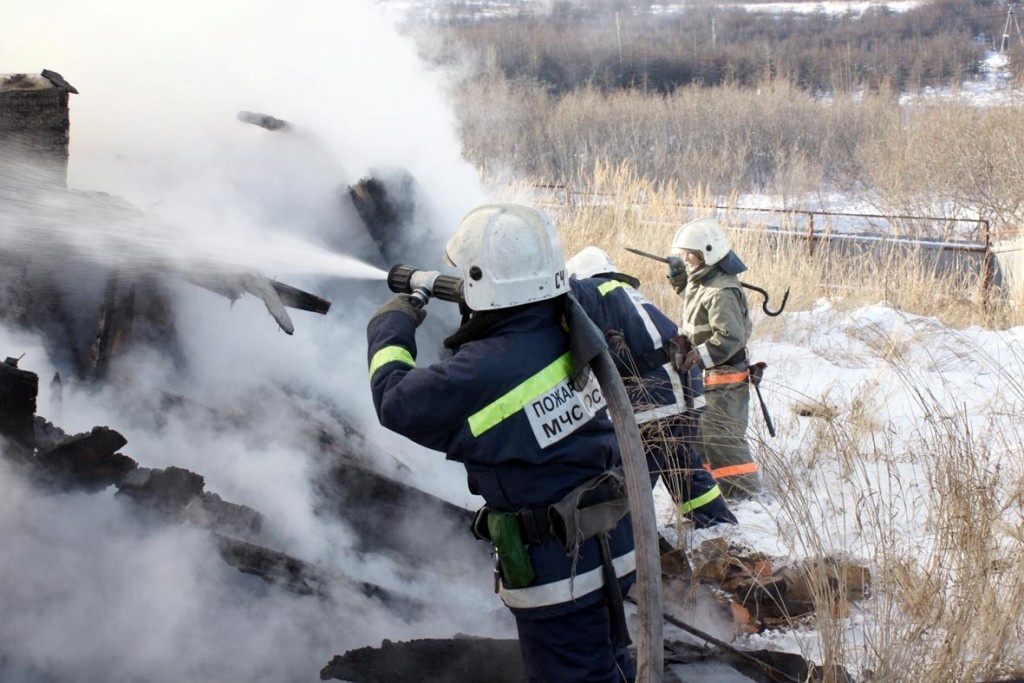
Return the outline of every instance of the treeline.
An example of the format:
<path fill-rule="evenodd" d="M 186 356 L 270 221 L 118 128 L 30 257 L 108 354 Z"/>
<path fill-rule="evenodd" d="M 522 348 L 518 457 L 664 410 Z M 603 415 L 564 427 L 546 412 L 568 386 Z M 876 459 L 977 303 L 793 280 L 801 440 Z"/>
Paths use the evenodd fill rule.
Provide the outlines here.
<path fill-rule="evenodd" d="M 695 4 L 676 14 L 653 13 L 648 7 L 606 2 L 588 6 L 556 1 L 548 15 L 523 12 L 492 16 L 466 8 L 432 18 L 445 37 L 445 46 L 432 55 L 439 62 L 462 59 L 468 49 L 485 68 L 500 71 L 508 80 L 534 80 L 554 95 L 590 86 L 605 92 L 628 88 L 665 94 L 693 84 L 754 86 L 777 77 L 813 93 L 832 93 L 885 88 L 899 92 L 958 84 L 979 72 L 986 49 L 999 48 L 1008 5 L 1002 0 L 932 0 L 906 12 L 893 12 L 881 6 L 846 14 L 749 12 L 738 7 Z"/>

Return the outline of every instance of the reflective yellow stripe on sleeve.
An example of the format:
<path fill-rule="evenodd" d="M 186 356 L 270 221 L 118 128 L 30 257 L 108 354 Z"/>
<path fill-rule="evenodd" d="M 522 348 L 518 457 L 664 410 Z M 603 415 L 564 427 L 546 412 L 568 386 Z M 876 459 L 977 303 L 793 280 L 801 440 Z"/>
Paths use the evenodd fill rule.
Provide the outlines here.
<path fill-rule="evenodd" d="M 608 280 L 599 285 L 598 288 L 599 293 L 603 296 L 609 292 L 619 288 L 630 287 L 627 284 L 616 280 Z"/>
<path fill-rule="evenodd" d="M 395 361 L 404 363 L 415 368 L 415 361 L 410 353 L 406 348 L 399 346 L 386 346 L 377 351 L 372 358 L 369 367 L 369 373 L 371 380 L 374 374 L 379 368 L 388 363 Z"/>
<path fill-rule="evenodd" d="M 721 491 L 717 484 L 703 494 L 683 503 L 679 505 L 679 513 L 685 514 L 701 507 L 707 504 L 721 495 Z"/>
<path fill-rule="evenodd" d="M 528 402 L 547 391 L 569 376 L 571 369 L 571 353 L 567 352 L 553 362 L 468 418 L 470 430 L 475 438 L 524 408 Z"/>

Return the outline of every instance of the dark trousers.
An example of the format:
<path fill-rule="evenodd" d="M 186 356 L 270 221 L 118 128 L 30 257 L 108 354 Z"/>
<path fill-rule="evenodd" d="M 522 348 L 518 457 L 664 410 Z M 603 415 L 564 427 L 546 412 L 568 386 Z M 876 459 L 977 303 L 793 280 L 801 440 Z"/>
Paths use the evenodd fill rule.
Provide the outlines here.
<path fill-rule="evenodd" d="M 554 617 L 534 618 L 516 615 L 520 646 L 528 679 L 532 683 L 627 683 L 635 680 L 636 670 L 627 647 L 615 648 L 612 643 L 610 621 L 606 602 L 602 599 L 593 605 Z"/>
<path fill-rule="evenodd" d="M 694 524 L 696 528 L 704 528 L 721 523 L 737 523 L 737 519 L 730 510 L 724 497 L 716 490 L 717 484 L 714 477 L 704 466 L 703 460 L 694 448 L 697 437 L 698 419 L 695 414 L 674 416 L 644 424 L 641 428 L 652 476 L 652 486 L 660 473 L 664 478 L 665 484 L 675 503 Z"/>

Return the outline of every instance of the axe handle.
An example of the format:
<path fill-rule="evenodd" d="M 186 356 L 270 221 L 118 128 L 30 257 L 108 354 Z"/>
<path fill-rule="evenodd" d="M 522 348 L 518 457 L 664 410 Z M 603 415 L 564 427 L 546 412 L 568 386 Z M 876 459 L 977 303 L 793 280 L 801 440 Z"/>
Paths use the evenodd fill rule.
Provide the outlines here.
<path fill-rule="evenodd" d="M 776 432 L 765 402 L 763 398 L 758 384 L 752 383 L 757 396 L 764 419 L 768 430 L 771 437 L 776 437 Z"/>
<path fill-rule="evenodd" d="M 669 263 L 669 259 L 655 254 L 638 249 L 630 247 L 625 247 L 626 250 L 638 255 L 651 259 L 665 263 Z"/>

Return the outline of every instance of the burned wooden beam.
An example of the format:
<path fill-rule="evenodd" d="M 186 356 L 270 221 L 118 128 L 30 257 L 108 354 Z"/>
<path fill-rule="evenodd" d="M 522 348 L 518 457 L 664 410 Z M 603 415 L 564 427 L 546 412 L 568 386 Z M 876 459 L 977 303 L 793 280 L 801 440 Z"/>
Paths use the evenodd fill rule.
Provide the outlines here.
<path fill-rule="evenodd" d="M 263 128 L 270 131 L 288 130 L 291 126 L 288 122 L 277 118 L 267 114 L 247 111 L 239 111 L 237 115 L 238 120 Z"/>
<path fill-rule="evenodd" d="M 474 513 L 412 486 L 388 477 L 358 463 L 336 460 L 325 475 L 317 478 L 316 485 L 328 508 L 352 528 L 358 539 L 357 550 L 371 553 L 384 553 L 408 559 L 415 563 L 431 561 L 433 555 L 439 552 L 438 539 L 445 538 L 446 553 L 466 557 L 467 571 L 487 572 L 492 568 L 486 548 L 472 537 L 469 530 Z M 425 535 L 417 520 L 431 519 L 432 533 Z M 381 520 L 390 520 L 387 534 L 380 534 Z"/>
<path fill-rule="evenodd" d="M 139 465 L 131 458 L 117 451 L 128 442 L 120 433 L 107 427 L 97 426 L 89 432 L 72 436 L 50 449 L 39 453 L 35 459 L 44 483 L 60 490 L 83 490 L 89 492 L 102 490 L 121 481 Z"/>
<path fill-rule="evenodd" d="M 118 485 L 118 495 L 123 496 L 150 510 L 175 521 L 183 521 L 186 509 L 202 494 L 205 484 L 204 479 L 201 475 L 182 468 L 172 466 L 161 470 L 139 468 Z"/>
<path fill-rule="evenodd" d="M 380 252 L 382 265 L 386 267 L 391 264 L 408 262 L 411 254 L 419 255 L 419 250 L 409 248 L 408 230 L 413 225 L 415 210 L 415 181 L 412 175 L 404 169 L 396 169 L 388 172 L 379 172 L 363 179 L 349 187 L 349 196 L 368 233 Z"/>
<path fill-rule="evenodd" d="M 326 315 L 331 307 L 331 302 L 320 297 L 271 278 L 270 283 L 284 305 L 290 308 Z"/>
<path fill-rule="evenodd" d="M 379 648 L 363 647 L 335 656 L 320 672 L 320 680 L 341 680 L 362 683 L 404 683 L 408 681 L 429 681 L 433 683 L 477 683 L 481 681 L 492 683 L 523 683 L 527 680 L 518 640 L 465 637 L 448 639 L 427 639 L 399 642 L 384 640 Z"/>
<path fill-rule="evenodd" d="M 314 595 L 324 597 L 328 596 L 327 581 L 313 572 L 307 563 L 284 553 L 217 533 L 213 533 L 221 555 L 227 563 L 244 573 L 257 576 L 268 582 L 282 587 L 292 592 L 302 595 Z"/>
<path fill-rule="evenodd" d="M 76 88 L 66 81 L 62 75 L 54 71 L 46 69 L 43 69 L 40 73 L 40 75 L 50 81 L 55 86 L 63 89 L 72 94 L 78 94 L 79 92 Z"/>
<path fill-rule="evenodd" d="M 231 274 L 227 273 L 190 273 L 182 276 L 189 282 L 225 297 L 234 302 L 246 293 L 259 297 L 282 330 L 289 334 L 294 333 L 294 325 L 285 307 L 326 315 L 331 306 L 331 302 L 308 292 L 266 277 L 258 273 Z"/>
<path fill-rule="evenodd" d="M 262 300 L 268 311 L 283 331 L 290 335 L 294 333 L 294 326 L 280 297 L 268 278 L 258 273 L 246 273 L 239 277 L 244 289 Z"/>
<path fill-rule="evenodd" d="M 17 360 L 10 358 L 0 366 L 0 433 L 22 449 L 20 463 L 26 465 L 26 473 L 37 483 L 63 491 L 71 490 L 98 491 L 118 482 L 138 465 L 130 457 L 116 452 L 127 442 L 121 434 L 106 427 L 94 427 L 90 432 L 70 436 L 35 415 L 38 390 L 38 377 L 36 373 L 17 369 Z"/>
<path fill-rule="evenodd" d="M 351 591 L 380 602 L 393 612 L 407 619 L 419 618 L 424 608 L 423 604 L 417 600 L 400 595 L 377 584 L 336 576 L 328 578 L 315 570 L 310 564 L 291 555 L 220 533 L 213 532 L 221 557 L 231 566 L 244 573 L 259 577 L 266 582 L 297 594 L 329 599 L 331 595 L 331 587 L 346 587 L 346 592 Z"/>
<path fill-rule="evenodd" d="M 189 522 L 201 527 L 240 538 L 252 539 L 260 537 L 263 527 L 263 515 L 248 506 L 225 501 L 216 493 L 205 491 L 184 510 L 184 515 Z"/>

